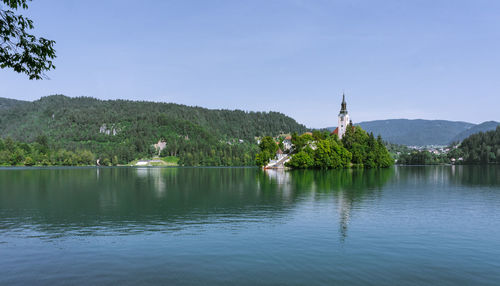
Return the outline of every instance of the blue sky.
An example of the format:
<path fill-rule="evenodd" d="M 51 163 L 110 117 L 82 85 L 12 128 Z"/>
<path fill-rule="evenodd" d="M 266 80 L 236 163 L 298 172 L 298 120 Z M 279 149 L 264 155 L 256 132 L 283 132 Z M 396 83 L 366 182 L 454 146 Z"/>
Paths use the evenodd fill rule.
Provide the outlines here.
<path fill-rule="evenodd" d="M 0 69 L 0 97 L 33 100 L 55 93 L 71 96 L 88 96 L 104 99 L 125 99 L 170 102 L 214 108 L 280 111 L 311 127 L 336 126 L 342 91 L 346 93 L 349 112 L 354 122 L 379 119 L 410 118 L 459 120 L 477 123 L 488 120 L 500 120 L 500 1 L 390 1 L 254 0 L 200 1 L 176 0 L 148 1 L 34 0 L 25 13 L 35 21 L 37 35 L 56 40 L 57 58 L 55 62 L 57 69 L 48 73 L 50 80 L 31 81 L 24 75 Z"/>

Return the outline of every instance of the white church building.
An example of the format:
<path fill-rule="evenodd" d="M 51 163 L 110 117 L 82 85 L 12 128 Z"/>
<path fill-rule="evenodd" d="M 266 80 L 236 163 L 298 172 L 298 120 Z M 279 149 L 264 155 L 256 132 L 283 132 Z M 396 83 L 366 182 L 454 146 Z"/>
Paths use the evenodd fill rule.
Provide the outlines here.
<path fill-rule="evenodd" d="M 337 134 L 340 140 L 343 136 L 346 132 L 347 126 L 353 122 L 349 119 L 349 115 L 346 108 L 345 94 L 343 94 L 343 97 L 341 105 L 341 109 L 338 116 L 338 127 L 331 133 L 333 134 Z"/>

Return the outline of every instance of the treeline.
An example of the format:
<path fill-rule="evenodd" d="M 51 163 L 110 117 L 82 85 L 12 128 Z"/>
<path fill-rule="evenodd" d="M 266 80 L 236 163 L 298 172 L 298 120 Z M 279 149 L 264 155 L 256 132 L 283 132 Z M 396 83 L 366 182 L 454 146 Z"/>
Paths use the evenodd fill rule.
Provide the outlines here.
<path fill-rule="evenodd" d="M 451 161 L 448 154 L 435 154 L 430 152 L 426 150 L 415 150 L 405 153 L 401 153 L 398 157 L 397 164 L 404 165 L 432 165 L 447 164 L 451 163 Z"/>
<path fill-rule="evenodd" d="M 47 136 L 50 150 L 58 150 L 62 149 L 77 153 L 81 150 L 90 150 L 98 158 L 116 159 L 118 164 L 125 164 L 136 159 L 150 157 L 158 152 L 151 146 L 161 140 L 166 143 L 166 149 L 162 151 L 164 155 L 179 157 L 179 163 L 183 165 L 211 165 L 216 166 L 255 165 L 254 157 L 258 150 L 254 138 L 268 134 L 277 135 L 281 133 L 305 132 L 306 128 L 289 117 L 277 112 L 247 112 L 239 110 L 213 110 L 176 104 L 117 100 L 104 101 L 86 97 L 72 98 L 60 95 L 41 98 L 33 102 L 20 103 L 4 110 L 0 110 L 0 133 L 3 138 L 10 137 L 17 141 L 31 144 L 40 136 Z"/>
<path fill-rule="evenodd" d="M 285 166 L 297 169 L 320 168 L 324 169 L 335 168 L 341 168 L 348 167 L 352 158 L 352 154 L 346 149 L 336 136 L 330 136 L 328 132 L 314 132 L 313 135 L 307 134 L 307 133 L 300 136 L 293 134 L 292 137 L 293 150 L 291 159 Z"/>
<path fill-rule="evenodd" d="M 386 148 L 380 135 L 378 135 L 376 140 L 372 132 L 368 133 L 358 126 L 354 127 L 352 125 L 348 125 L 345 133 L 341 141 L 345 147 L 352 155 L 352 165 L 357 166 L 372 168 L 382 167 L 383 168 L 392 166 L 394 164 L 394 160 Z"/>
<path fill-rule="evenodd" d="M 462 141 L 457 150 L 455 156 L 463 157 L 463 162 L 466 164 L 500 164 L 500 125 L 495 130 L 486 132 L 481 132 L 470 136 Z"/>
<path fill-rule="evenodd" d="M 435 154 L 426 150 L 412 150 L 403 146 L 389 146 L 390 149 L 394 147 L 394 151 L 398 151 L 399 155 L 396 156 L 398 164 L 405 165 L 426 165 L 449 164 L 500 164 L 500 127 L 497 127 L 496 130 L 474 134 L 469 136 L 460 143 L 456 142 L 452 143 L 447 153 Z"/>
<path fill-rule="evenodd" d="M 4 140 L 0 139 L 0 165 L 3 166 L 82 166 L 95 165 L 96 163 L 94 154 L 88 150 L 78 150 L 74 152 L 62 149 L 56 150 L 51 150 L 48 145 L 46 137 L 40 136 L 32 143 L 17 142 L 8 137 Z M 105 165 L 111 165 L 112 163 L 108 158 L 104 158 L 103 163 Z M 117 163 L 115 158 L 114 164 Z"/>
<path fill-rule="evenodd" d="M 393 165 L 394 161 L 385 147 L 380 136 L 376 140 L 372 133 L 368 134 L 358 126 L 349 125 L 346 133 L 340 141 L 337 135 L 322 131 L 315 131 L 311 134 L 307 133 L 300 135 L 293 133 L 291 141 L 292 141 L 291 160 L 285 164 L 288 167 L 298 169 L 306 169 L 311 168 L 326 169 L 352 167 L 362 167 L 369 168 L 388 167 Z M 265 165 L 269 160 L 273 151 L 277 149 L 277 144 L 272 145 L 269 141 L 273 139 L 268 137 L 265 144 L 260 145 L 261 150 L 256 157 L 256 162 L 260 165 Z"/>

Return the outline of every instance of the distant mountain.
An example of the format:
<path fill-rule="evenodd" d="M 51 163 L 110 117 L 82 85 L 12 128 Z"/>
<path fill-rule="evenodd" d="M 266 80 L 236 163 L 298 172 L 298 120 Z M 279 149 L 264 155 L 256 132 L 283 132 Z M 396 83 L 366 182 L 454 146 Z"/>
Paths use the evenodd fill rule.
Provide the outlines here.
<path fill-rule="evenodd" d="M 4 110 L 9 109 L 13 107 L 21 105 L 29 103 L 27 102 L 29 101 L 24 101 L 12 99 L 0 97 L 0 110 Z"/>
<path fill-rule="evenodd" d="M 376 135 L 380 134 L 385 141 L 398 144 L 422 146 L 425 145 L 446 145 L 458 134 L 474 126 L 472 123 L 440 120 L 426 120 L 418 119 L 414 120 L 402 119 L 393 119 L 389 120 L 381 120 L 358 123 L 362 128 L 369 132 L 372 132 Z"/>
<path fill-rule="evenodd" d="M 491 131 L 496 129 L 496 127 L 500 125 L 500 122 L 491 121 L 487 121 L 477 125 L 475 125 L 464 131 L 463 131 L 454 137 L 452 138 L 451 142 L 460 141 L 461 141 L 473 134 L 476 134 L 480 132 L 484 132 Z"/>
<path fill-rule="evenodd" d="M 355 125 L 359 125 L 368 132 L 372 132 L 376 135 L 381 135 L 384 140 L 392 143 L 413 146 L 438 145 L 447 145 L 459 134 L 468 130 L 475 126 L 475 124 L 466 122 L 439 120 L 428 120 L 418 119 L 414 120 L 404 119 L 391 119 L 387 120 L 379 120 L 362 122 Z"/>

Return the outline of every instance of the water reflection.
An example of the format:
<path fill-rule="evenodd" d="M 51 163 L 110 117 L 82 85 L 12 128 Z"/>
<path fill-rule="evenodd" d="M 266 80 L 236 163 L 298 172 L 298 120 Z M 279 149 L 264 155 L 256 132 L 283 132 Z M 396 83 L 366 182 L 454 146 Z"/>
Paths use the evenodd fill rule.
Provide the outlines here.
<path fill-rule="evenodd" d="M 237 227 L 249 222 L 263 222 L 285 223 L 293 214 L 293 210 L 307 204 L 322 204 L 337 211 L 339 234 L 342 241 L 347 237 L 349 225 L 357 209 L 364 204 L 370 204 L 382 197 L 385 186 L 389 184 L 403 189 L 413 185 L 432 184 L 455 184 L 489 186 L 500 186 L 500 170 L 497 166 L 483 167 L 447 166 L 443 167 L 408 167 L 378 170 L 280 171 L 266 171 L 250 168 L 100 168 L 0 169 L 0 231 L 5 233 L 26 229 L 45 235 L 100 235 L 112 232 L 130 233 L 152 231 L 176 231 L 197 225 L 226 224 Z"/>
<path fill-rule="evenodd" d="M 348 169 L 346 170 L 320 170 L 316 171 L 304 170 L 289 171 L 277 170 L 267 170 L 265 171 L 271 181 L 275 181 L 278 189 L 282 189 L 284 193 L 294 196 L 301 194 L 308 194 L 317 200 L 325 200 L 332 196 L 335 200 L 335 203 L 339 218 L 339 230 L 341 241 L 345 240 L 352 212 L 356 205 L 361 203 L 365 197 L 372 199 L 380 194 L 382 188 L 393 175 L 394 169 L 378 169 L 373 170 L 359 169 Z"/>
<path fill-rule="evenodd" d="M 398 181 L 406 183 L 417 184 L 422 184 L 451 183 L 459 185 L 485 187 L 500 187 L 500 166 L 496 165 L 458 166 L 453 165 L 451 166 L 408 166 L 395 168 L 395 176 Z"/>

